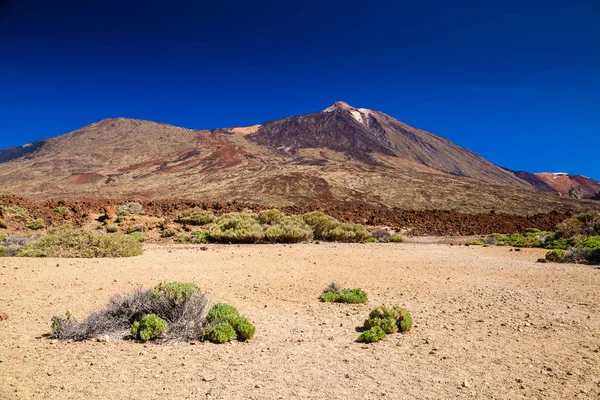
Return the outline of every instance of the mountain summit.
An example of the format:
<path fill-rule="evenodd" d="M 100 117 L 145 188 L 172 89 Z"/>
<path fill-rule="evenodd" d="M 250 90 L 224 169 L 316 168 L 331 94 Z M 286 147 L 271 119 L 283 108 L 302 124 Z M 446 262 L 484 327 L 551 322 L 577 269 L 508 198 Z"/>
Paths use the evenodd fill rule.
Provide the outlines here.
<path fill-rule="evenodd" d="M 65 135 L 0 151 L 0 192 L 47 198 L 85 199 L 90 198 L 189 199 L 219 201 L 238 200 L 276 205 L 303 204 L 341 204 L 346 203 L 375 204 L 413 209 L 431 208 L 470 211 L 498 210 L 525 214 L 556 209 L 577 209 L 586 205 L 588 201 L 556 196 L 557 190 L 531 174 L 517 173 L 501 168 L 441 137 L 407 125 L 381 112 L 352 106 L 340 101 L 319 112 L 285 118 L 247 127 L 194 130 L 148 121 L 121 118 L 102 120 Z"/>

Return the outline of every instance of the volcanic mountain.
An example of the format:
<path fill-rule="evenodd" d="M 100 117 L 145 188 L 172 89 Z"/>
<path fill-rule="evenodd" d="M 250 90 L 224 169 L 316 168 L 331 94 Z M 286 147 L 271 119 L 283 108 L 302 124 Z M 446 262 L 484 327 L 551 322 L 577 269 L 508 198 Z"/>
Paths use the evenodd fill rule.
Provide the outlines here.
<path fill-rule="evenodd" d="M 181 199 L 215 201 L 241 201 L 277 205 L 308 204 L 371 204 L 412 209 L 454 209 L 464 211 L 487 211 L 494 210 L 524 214 L 541 211 L 589 208 L 599 203 L 557 196 L 558 189 L 541 177 L 535 183 L 511 171 L 501 168 L 441 137 L 407 125 L 381 112 L 337 102 L 320 112 L 286 118 L 248 127 L 192 130 L 154 122 L 121 118 L 102 120 L 65 135 L 0 151 L 0 193 L 47 199 Z"/>

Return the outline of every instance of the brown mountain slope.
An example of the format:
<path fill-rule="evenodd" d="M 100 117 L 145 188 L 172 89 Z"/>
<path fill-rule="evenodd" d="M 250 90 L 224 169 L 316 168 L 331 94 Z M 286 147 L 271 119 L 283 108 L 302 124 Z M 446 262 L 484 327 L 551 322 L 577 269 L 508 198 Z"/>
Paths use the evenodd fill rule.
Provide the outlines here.
<path fill-rule="evenodd" d="M 471 212 L 486 212 L 493 210 L 523 214 L 554 210 L 576 210 L 599 206 L 597 202 L 574 200 L 537 190 L 531 184 L 442 138 L 408 126 L 376 111 L 353 108 L 344 103 L 337 103 L 323 112 L 288 118 L 250 127 L 205 131 L 180 128 L 165 124 L 121 118 L 104 120 L 65 135 L 41 141 L 27 146 L 0 151 L 0 194 L 15 194 L 36 199 L 189 199 L 207 201 L 241 201 L 280 206 L 298 204 L 371 204 L 414 209 L 452 209 Z"/>
<path fill-rule="evenodd" d="M 537 173 L 535 176 L 559 193 L 566 195 L 574 191 L 579 193 L 586 198 L 591 198 L 600 192 L 600 183 L 594 180 L 584 176 L 567 174 L 565 173 Z"/>

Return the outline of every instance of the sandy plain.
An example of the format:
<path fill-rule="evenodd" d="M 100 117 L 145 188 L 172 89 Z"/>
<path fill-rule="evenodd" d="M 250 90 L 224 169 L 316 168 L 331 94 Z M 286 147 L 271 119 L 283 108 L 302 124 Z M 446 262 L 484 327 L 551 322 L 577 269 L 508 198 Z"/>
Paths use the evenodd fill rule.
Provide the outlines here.
<path fill-rule="evenodd" d="M 384 244 L 209 245 L 207 252 L 191 245 L 147 245 L 143 256 L 126 259 L 0 259 L 0 310 L 10 317 L 0 323 L 0 399 L 441 399 L 464 398 L 489 399 L 536 399 L 599 398 L 600 388 L 600 269 L 589 266 L 535 263 L 545 251 L 530 248 L 517 252 L 505 247 L 484 248 L 422 242 Z M 142 344 L 129 341 L 59 343 L 41 335 L 49 331 L 50 317 L 69 310 L 79 319 L 105 304 L 112 295 L 130 291 L 139 286 L 151 286 L 162 280 L 192 281 L 208 291 L 214 300 L 233 304 L 256 325 L 257 333 L 251 342 L 224 344 L 150 343 Z M 356 343 L 357 331 L 372 306 L 398 304 L 409 308 L 416 323 L 411 333 L 390 335 L 385 341 L 368 345 Z M 370 296 L 366 305 L 324 304 L 317 300 L 323 288 L 333 280 L 347 287 L 362 287 Z"/>

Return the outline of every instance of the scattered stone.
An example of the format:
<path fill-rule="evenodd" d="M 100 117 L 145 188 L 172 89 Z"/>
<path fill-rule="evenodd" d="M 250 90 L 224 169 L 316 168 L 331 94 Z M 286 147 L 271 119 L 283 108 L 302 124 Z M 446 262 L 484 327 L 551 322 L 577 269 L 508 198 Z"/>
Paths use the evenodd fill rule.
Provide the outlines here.
<path fill-rule="evenodd" d="M 200 247 L 201 252 L 202 251 L 206 251 L 209 250 L 208 247 L 204 246 Z"/>
<path fill-rule="evenodd" d="M 537 263 L 547 263 L 548 261 L 547 259 L 543 258 L 539 258 L 537 261 Z"/>
<path fill-rule="evenodd" d="M 199 345 L 200 343 L 200 341 L 196 340 L 192 340 L 188 343 L 191 345 Z"/>
<path fill-rule="evenodd" d="M 463 387 L 468 388 L 472 387 L 471 383 L 470 383 L 466 378 L 462 384 Z"/>
<path fill-rule="evenodd" d="M 8 314 L 4 313 L 0 313 L 0 321 L 3 321 L 8 319 Z"/>
<path fill-rule="evenodd" d="M 6 359 L 4 358 L 0 358 L 0 363 L 2 363 L 6 362 Z"/>
<path fill-rule="evenodd" d="M 214 380 L 216 378 L 213 376 L 206 376 L 202 379 L 206 382 L 210 382 Z"/>
<path fill-rule="evenodd" d="M 102 335 L 98 337 L 97 336 L 96 341 L 102 343 L 106 343 L 110 341 L 110 339 L 108 335 Z"/>

